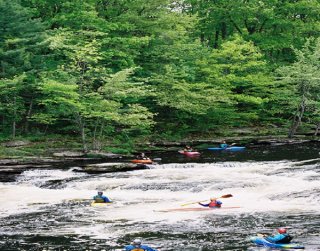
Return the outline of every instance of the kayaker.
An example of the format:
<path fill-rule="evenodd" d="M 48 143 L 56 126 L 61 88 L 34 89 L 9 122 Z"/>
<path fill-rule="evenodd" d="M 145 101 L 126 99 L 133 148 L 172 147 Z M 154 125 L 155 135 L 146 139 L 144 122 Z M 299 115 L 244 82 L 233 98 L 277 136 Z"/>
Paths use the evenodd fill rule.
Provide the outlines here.
<path fill-rule="evenodd" d="M 125 251 L 158 251 L 154 249 L 153 249 L 150 247 L 146 245 L 141 245 L 141 240 L 139 239 L 135 239 L 132 243 L 132 244 L 125 247 Z"/>
<path fill-rule="evenodd" d="M 147 160 L 151 159 L 149 158 L 144 154 L 146 153 L 141 152 L 143 153 L 141 153 L 135 157 L 138 159 L 141 160 Z"/>
<path fill-rule="evenodd" d="M 202 204 L 200 201 L 198 204 L 205 207 L 214 208 L 220 208 L 222 204 L 223 203 L 215 198 L 210 198 L 210 203 L 206 204 Z"/>
<path fill-rule="evenodd" d="M 193 152 L 194 151 L 191 146 L 187 145 L 186 146 L 184 149 L 184 152 Z"/>
<path fill-rule="evenodd" d="M 277 228 L 278 234 L 271 236 L 265 237 L 266 240 L 273 243 L 280 244 L 287 244 L 291 241 L 293 237 L 292 237 L 287 233 L 287 229 L 285 228 Z"/>
<path fill-rule="evenodd" d="M 107 197 L 103 195 L 103 192 L 99 191 L 98 194 L 93 197 L 95 203 L 111 203 L 111 200 Z"/>
<path fill-rule="evenodd" d="M 221 148 L 225 149 L 231 146 L 235 145 L 235 143 L 230 144 L 232 145 L 227 144 L 225 140 L 223 140 L 220 144 L 220 148 Z"/>
<path fill-rule="evenodd" d="M 220 144 L 220 148 L 223 148 L 224 149 L 228 147 L 229 146 L 224 139 Z"/>

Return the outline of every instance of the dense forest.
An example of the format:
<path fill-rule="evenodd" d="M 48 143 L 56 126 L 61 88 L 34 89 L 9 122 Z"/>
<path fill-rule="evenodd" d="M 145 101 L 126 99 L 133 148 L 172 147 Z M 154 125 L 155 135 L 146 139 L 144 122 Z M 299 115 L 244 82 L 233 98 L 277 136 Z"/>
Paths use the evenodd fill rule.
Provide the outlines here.
<path fill-rule="evenodd" d="M 104 142 L 112 140 L 125 143 L 137 139 L 177 139 L 193 135 L 210 133 L 219 135 L 236 128 L 283 128 L 291 138 L 302 126 L 314 130 L 315 135 L 320 127 L 320 1 L 314 0 L 111 0 L 0 0 L 0 133 L 2 138 L 54 135 L 78 138 L 82 143 L 83 150 L 103 148 Z"/>

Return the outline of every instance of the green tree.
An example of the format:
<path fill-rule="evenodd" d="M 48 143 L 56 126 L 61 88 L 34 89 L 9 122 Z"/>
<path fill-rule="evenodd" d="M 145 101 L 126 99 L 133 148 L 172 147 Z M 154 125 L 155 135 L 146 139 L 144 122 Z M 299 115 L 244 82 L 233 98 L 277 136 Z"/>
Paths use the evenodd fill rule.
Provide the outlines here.
<path fill-rule="evenodd" d="M 320 56 L 320 39 L 315 40 L 308 40 L 301 50 L 295 50 L 297 60 L 291 65 L 279 68 L 277 72 L 280 80 L 279 83 L 284 88 L 291 91 L 290 95 L 285 96 L 286 100 L 285 105 L 291 108 L 292 118 L 292 124 L 289 131 L 288 136 L 293 137 L 302 122 L 304 115 L 308 112 L 311 117 L 315 116 L 317 122 L 319 111 L 319 95 L 320 77 L 319 72 L 320 66 L 319 62 Z"/>
<path fill-rule="evenodd" d="M 44 31 L 44 27 L 39 19 L 34 19 L 32 15 L 32 10 L 22 7 L 17 0 L 10 1 L 6 0 L 0 0 L 0 56 L 0 79 L 2 83 L 2 87 L 7 89 L 1 91 L 2 94 L 6 93 L 7 97 L 2 97 L 2 110 L 7 112 L 0 114 L 5 122 L 8 117 L 14 120 L 12 131 L 14 137 L 16 134 L 16 128 L 20 126 L 22 132 L 28 131 L 29 119 L 33 111 L 34 103 L 37 93 L 37 80 L 39 72 L 46 68 L 47 50 L 46 36 Z M 7 124 L 3 122 L 3 130 L 5 130 Z M 12 108 L 8 109 L 8 104 L 12 104 Z"/>
<path fill-rule="evenodd" d="M 199 66 L 199 79 L 212 85 L 212 87 L 224 91 L 224 98 L 232 103 L 237 114 L 237 121 L 234 121 L 234 124 L 248 124 L 257 123 L 263 115 L 263 110 L 264 104 L 268 101 L 272 84 L 266 63 L 263 59 L 263 55 L 258 50 L 253 43 L 244 41 L 241 37 L 237 36 L 232 40 L 225 42 L 221 45 L 221 49 L 212 51 L 210 56 L 198 62 Z"/>
<path fill-rule="evenodd" d="M 199 30 L 198 34 L 202 42 L 211 47 L 217 48 L 224 40 L 228 39 L 236 33 L 242 36 L 247 40 L 254 41 L 262 51 L 266 53 L 267 57 L 275 63 L 282 61 L 294 61 L 294 55 L 292 45 L 296 48 L 302 46 L 306 38 L 318 35 L 320 28 L 320 21 L 319 17 L 320 5 L 319 1 L 315 0 L 300 0 L 296 1 L 286 0 L 254 0 L 248 1 L 236 0 L 238 1 L 222 0 L 213 1 L 207 0 L 188 0 L 189 4 L 185 6 L 185 11 L 190 13 L 197 14 L 199 18 L 198 26 Z"/>
<path fill-rule="evenodd" d="M 16 136 L 17 123 L 22 120 L 25 113 L 25 105 L 23 100 L 22 95 L 25 90 L 25 76 L 21 74 L 21 76 L 10 79 L 0 79 L 0 112 L 2 116 L 3 124 L 7 126 L 11 125 L 11 132 L 12 138 L 15 138 Z M 5 130 L 5 126 L 4 128 L 3 130 Z"/>

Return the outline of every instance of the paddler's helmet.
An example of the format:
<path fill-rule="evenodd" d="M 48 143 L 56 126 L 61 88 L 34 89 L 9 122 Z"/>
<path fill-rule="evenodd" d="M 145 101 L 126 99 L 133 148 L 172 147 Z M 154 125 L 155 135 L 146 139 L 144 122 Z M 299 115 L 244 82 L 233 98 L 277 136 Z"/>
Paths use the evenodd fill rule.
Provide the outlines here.
<path fill-rule="evenodd" d="M 218 199 L 214 198 L 210 198 L 210 201 L 216 201 Z"/>
<path fill-rule="evenodd" d="M 103 195 L 103 192 L 102 191 L 98 191 L 98 195 Z"/>
<path fill-rule="evenodd" d="M 132 246 L 139 247 L 141 246 L 141 240 L 139 239 L 134 239 L 132 244 L 134 245 Z"/>
<path fill-rule="evenodd" d="M 283 234 L 285 234 L 287 232 L 286 228 L 278 228 L 278 233 Z"/>

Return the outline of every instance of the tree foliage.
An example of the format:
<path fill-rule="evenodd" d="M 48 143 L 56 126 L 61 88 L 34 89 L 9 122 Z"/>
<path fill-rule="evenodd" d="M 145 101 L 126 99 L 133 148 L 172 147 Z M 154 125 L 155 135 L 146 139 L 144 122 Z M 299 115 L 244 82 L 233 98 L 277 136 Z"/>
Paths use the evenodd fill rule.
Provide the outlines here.
<path fill-rule="evenodd" d="M 101 148 L 106 138 L 136 139 L 142 136 L 179 137 L 210 131 L 221 133 L 224 129 L 242 126 L 268 126 L 272 124 L 285 127 L 293 119 L 293 125 L 301 124 L 302 121 L 320 127 L 319 118 L 318 59 L 319 41 L 306 38 L 319 35 L 319 2 L 315 0 L 230 1 L 188 0 L 129 0 L 68 0 L 64 1 L 48 0 L 0 0 L 0 102 L 0 132 L 5 135 L 22 136 L 32 133 L 48 133 L 80 135 L 84 151 L 93 148 Z M 292 126 L 290 131 L 294 134 L 298 126 Z"/>

